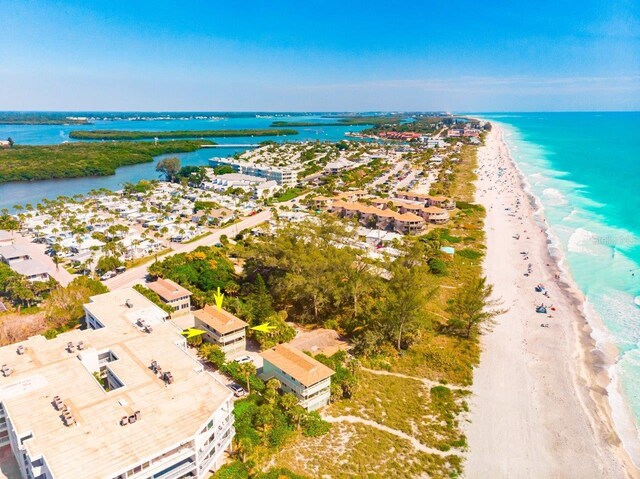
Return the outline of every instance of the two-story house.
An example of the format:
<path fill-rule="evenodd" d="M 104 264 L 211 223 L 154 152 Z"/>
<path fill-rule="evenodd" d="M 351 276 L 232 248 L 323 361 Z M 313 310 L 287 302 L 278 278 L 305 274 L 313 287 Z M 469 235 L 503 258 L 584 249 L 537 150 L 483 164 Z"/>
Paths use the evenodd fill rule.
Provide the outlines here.
<path fill-rule="evenodd" d="M 193 313 L 195 327 L 205 331 L 203 338 L 204 340 L 218 345 L 226 355 L 237 353 L 246 349 L 246 331 L 247 323 L 234 315 L 220 308 L 214 307 L 206 304 L 202 309 L 198 310 Z"/>
<path fill-rule="evenodd" d="M 169 279 L 158 278 L 156 281 L 148 284 L 148 288 L 157 293 L 162 301 L 172 307 L 176 313 L 185 313 L 190 311 L 191 304 L 190 303 L 191 292 Z"/>

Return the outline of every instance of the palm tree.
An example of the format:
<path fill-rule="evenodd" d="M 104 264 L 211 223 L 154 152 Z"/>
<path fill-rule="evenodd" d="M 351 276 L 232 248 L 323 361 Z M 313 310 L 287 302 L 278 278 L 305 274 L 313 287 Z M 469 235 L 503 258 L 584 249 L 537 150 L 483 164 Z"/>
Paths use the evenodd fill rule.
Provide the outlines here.
<path fill-rule="evenodd" d="M 256 374 L 256 368 L 253 362 L 247 362 L 239 365 L 238 368 L 238 373 L 244 377 L 246 382 L 247 390 L 248 394 L 251 395 L 251 390 L 250 377 Z"/>
<path fill-rule="evenodd" d="M 236 435 L 236 452 L 240 454 L 242 462 L 246 462 L 247 455 L 253 448 L 253 443 L 250 438 L 246 437 L 241 437 L 238 440 Z"/>

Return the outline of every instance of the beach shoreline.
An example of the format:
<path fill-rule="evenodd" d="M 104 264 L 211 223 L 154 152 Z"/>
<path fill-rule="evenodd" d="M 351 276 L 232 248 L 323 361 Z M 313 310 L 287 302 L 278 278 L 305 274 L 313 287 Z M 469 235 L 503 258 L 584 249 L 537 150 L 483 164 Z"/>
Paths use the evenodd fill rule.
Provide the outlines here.
<path fill-rule="evenodd" d="M 494 285 L 494 297 L 500 299 L 508 311 L 496 319 L 493 330 L 482 337 L 483 352 L 481 365 L 475 370 L 470 422 L 467 428 L 470 452 L 467 459 L 466 477 L 640 477 L 615 428 L 607 389 L 611 383 L 609 368 L 617 356 L 615 348 L 597 348 L 585 310 L 585 298 L 562 265 L 562 249 L 553 252 L 554 238 L 545 221 L 542 205 L 528 187 L 526 180 L 512 158 L 501 127 L 494 123 L 485 145 L 479 149 L 476 200 L 487 208 L 486 232 L 487 250 L 484 267 L 489 282 Z M 543 303 L 555 306 L 549 315 L 536 313 L 535 306 Z M 533 289 L 542 282 L 549 294 L 549 299 Z M 532 273 L 525 275 L 530 264 Z"/>

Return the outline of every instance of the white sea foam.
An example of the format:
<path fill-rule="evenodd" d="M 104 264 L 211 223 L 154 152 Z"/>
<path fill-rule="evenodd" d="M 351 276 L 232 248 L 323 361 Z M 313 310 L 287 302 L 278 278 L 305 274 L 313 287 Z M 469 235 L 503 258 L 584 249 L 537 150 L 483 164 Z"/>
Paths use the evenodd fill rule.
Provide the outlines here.
<path fill-rule="evenodd" d="M 568 240 L 567 248 L 569 252 L 594 255 L 597 253 L 594 247 L 596 239 L 596 234 L 583 228 L 577 228 Z"/>
<path fill-rule="evenodd" d="M 578 209 L 574 208 L 573 208 L 570 213 L 563 218 L 563 222 L 569 222 L 577 220 L 577 217 L 579 214 L 580 213 Z"/>
<path fill-rule="evenodd" d="M 542 193 L 542 194 L 546 201 L 555 206 L 563 205 L 567 204 L 567 200 L 564 194 L 561 193 L 558 189 L 554 188 L 545 188 Z"/>

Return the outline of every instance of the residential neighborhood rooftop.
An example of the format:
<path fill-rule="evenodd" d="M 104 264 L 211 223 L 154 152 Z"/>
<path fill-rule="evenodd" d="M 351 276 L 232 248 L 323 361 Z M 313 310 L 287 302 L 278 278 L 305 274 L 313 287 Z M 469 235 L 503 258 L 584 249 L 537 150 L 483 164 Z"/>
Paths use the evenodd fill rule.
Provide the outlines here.
<path fill-rule="evenodd" d="M 335 372 L 328 367 L 306 354 L 287 344 L 279 344 L 272 348 L 264 351 L 261 354 L 263 358 L 284 372 L 292 377 L 297 381 L 307 387 L 332 376 Z"/>
<path fill-rule="evenodd" d="M 51 272 L 47 266 L 36 260 L 28 259 L 29 260 L 20 261 L 13 263 L 11 267 L 16 273 L 29 277 L 30 276 L 42 274 L 46 273 L 48 274 Z"/>
<path fill-rule="evenodd" d="M 226 334 L 230 332 L 235 331 L 248 326 L 247 323 L 229 312 L 206 304 L 202 309 L 193 312 L 194 317 L 200 320 L 222 334 Z"/>
<path fill-rule="evenodd" d="M 192 293 L 188 290 L 169 279 L 158 278 L 157 280 L 148 284 L 147 287 L 156 293 L 165 300 L 169 301 L 187 296 L 191 296 Z"/>

